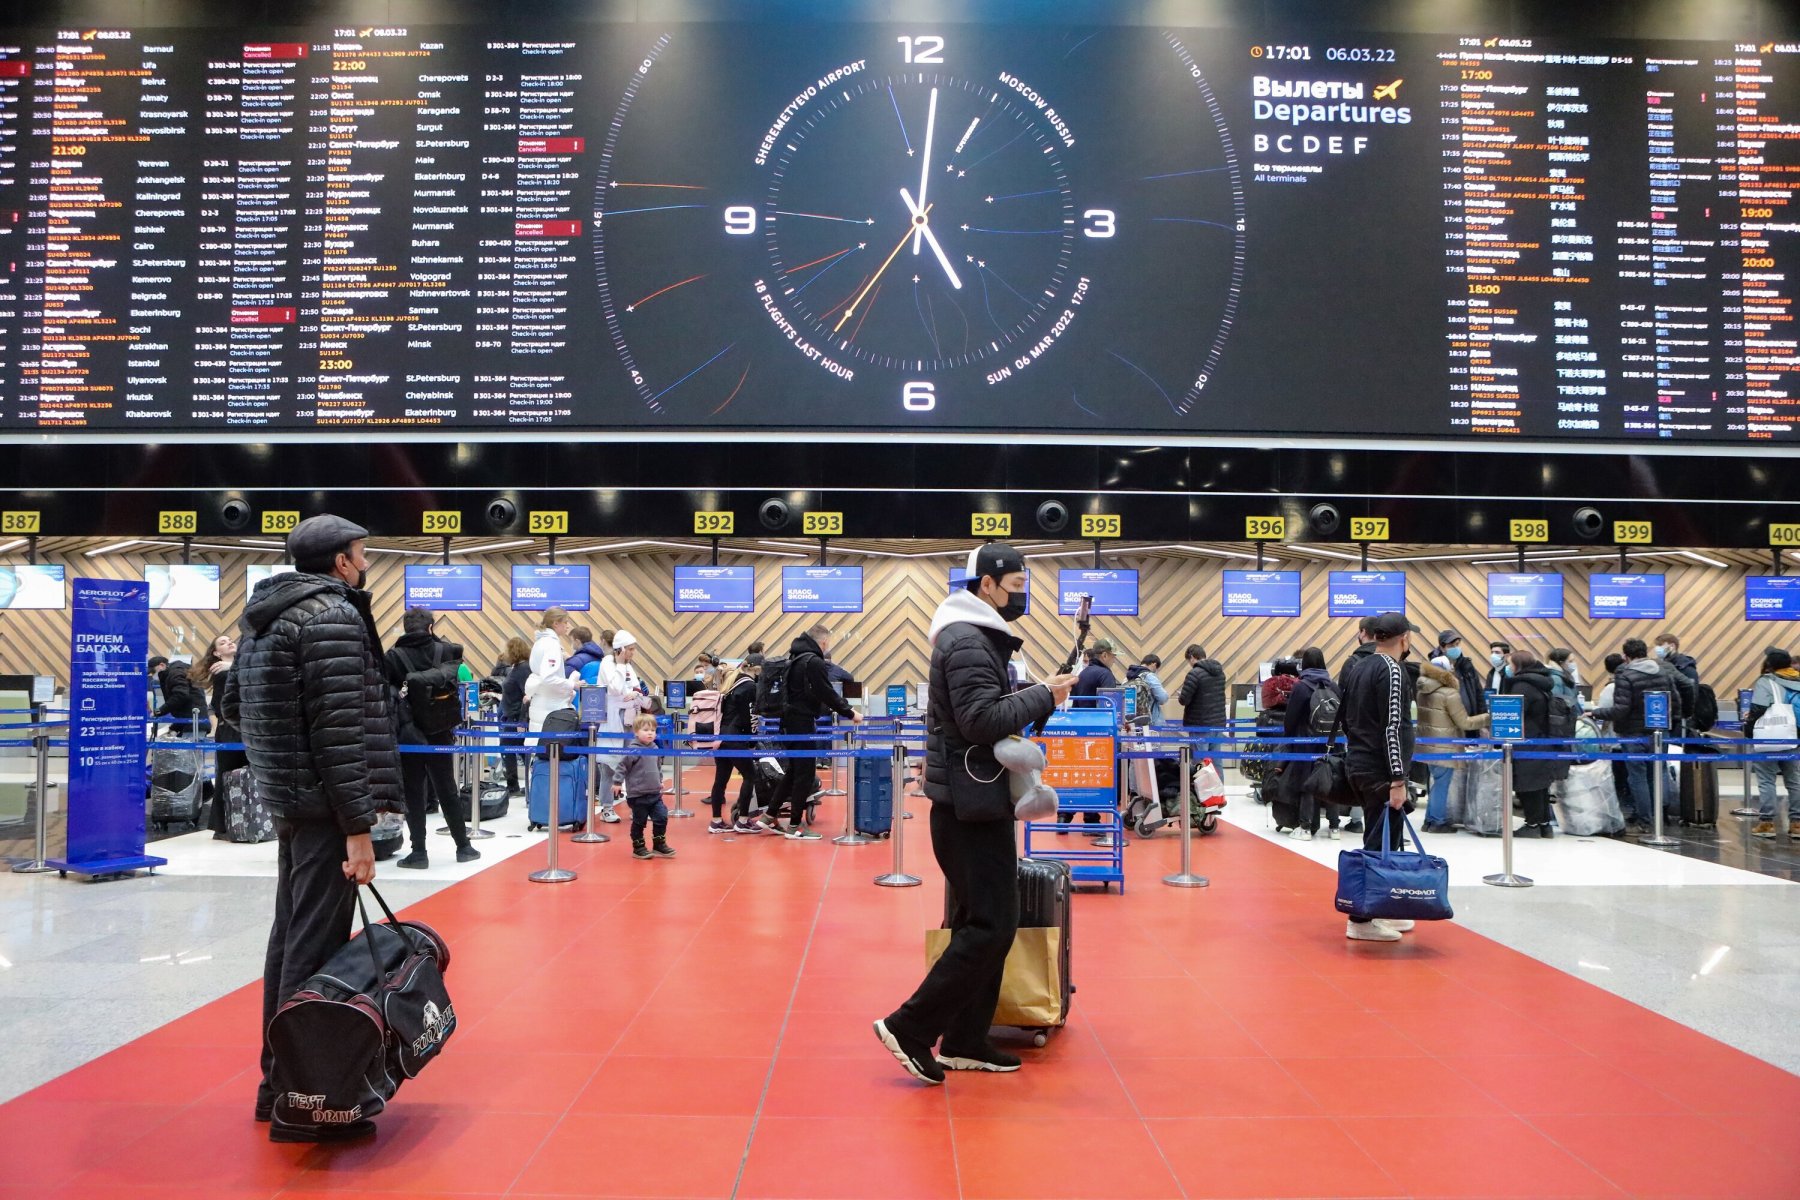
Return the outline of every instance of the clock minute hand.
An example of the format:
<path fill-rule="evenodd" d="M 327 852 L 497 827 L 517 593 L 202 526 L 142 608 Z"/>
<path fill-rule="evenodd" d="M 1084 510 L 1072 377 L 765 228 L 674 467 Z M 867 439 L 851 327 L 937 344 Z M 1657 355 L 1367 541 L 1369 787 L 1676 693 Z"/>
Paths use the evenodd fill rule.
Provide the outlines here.
<path fill-rule="evenodd" d="M 924 209 L 927 201 L 928 184 L 931 171 L 931 151 L 934 133 L 935 113 L 938 97 L 938 89 L 933 87 L 929 94 L 927 123 L 921 165 L 921 177 L 917 204 L 914 208 L 915 215 Z M 921 234 L 924 232 L 922 228 L 913 235 L 913 252 L 916 257 L 920 252 Z"/>
<path fill-rule="evenodd" d="M 915 219 L 915 241 L 920 234 L 928 242 L 933 252 L 949 279 L 954 289 L 961 290 L 962 284 L 948 257 L 929 227 L 926 211 L 913 201 L 907 190 L 902 188 L 899 193 Z"/>

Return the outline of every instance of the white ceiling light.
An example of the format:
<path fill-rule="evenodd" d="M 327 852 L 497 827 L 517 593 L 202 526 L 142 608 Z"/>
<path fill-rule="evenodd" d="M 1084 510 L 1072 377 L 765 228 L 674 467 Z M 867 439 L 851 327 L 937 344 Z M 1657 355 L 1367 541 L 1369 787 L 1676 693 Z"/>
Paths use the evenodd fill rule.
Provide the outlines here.
<path fill-rule="evenodd" d="M 493 543 L 489 545 L 456 549 L 455 553 L 466 555 L 488 553 L 534 545 L 536 539 L 526 538 Z"/>
<path fill-rule="evenodd" d="M 1728 568 L 1729 564 L 1706 556 L 1692 550 L 1683 550 L 1678 552 L 1682 556 L 1716 568 Z"/>
<path fill-rule="evenodd" d="M 25 545 L 28 540 L 22 538 L 7 543 L 4 545 L 0 545 L 0 553 L 11 551 Z"/>
<path fill-rule="evenodd" d="M 90 558 L 117 552 L 131 546 L 138 545 L 141 539 L 130 539 L 105 546 L 86 552 L 85 556 Z"/>
<path fill-rule="evenodd" d="M 1290 544 L 1284 548 L 1291 553 L 1304 554 L 1315 554 L 1331 558 L 1357 562 L 1361 562 L 1361 555 L 1320 547 L 1308 544 Z"/>

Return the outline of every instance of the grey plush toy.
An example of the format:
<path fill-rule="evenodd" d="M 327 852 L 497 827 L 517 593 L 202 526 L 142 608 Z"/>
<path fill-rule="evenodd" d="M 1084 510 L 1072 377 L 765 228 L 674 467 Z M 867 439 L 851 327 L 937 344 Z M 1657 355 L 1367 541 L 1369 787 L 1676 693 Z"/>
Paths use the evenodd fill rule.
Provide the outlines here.
<path fill-rule="evenodd" d="M 1007 769 L 1016 819 L 1030 821 L 1044 820 L 1053 816 L 1058 810 L 1058 797 L 1055 789 L 1043 782 L 1041 774 L 1047 762 L 1043 747 L 1034 741 L 1015 735 L 1001 740 L 993 748 L 996 761 Z"/>

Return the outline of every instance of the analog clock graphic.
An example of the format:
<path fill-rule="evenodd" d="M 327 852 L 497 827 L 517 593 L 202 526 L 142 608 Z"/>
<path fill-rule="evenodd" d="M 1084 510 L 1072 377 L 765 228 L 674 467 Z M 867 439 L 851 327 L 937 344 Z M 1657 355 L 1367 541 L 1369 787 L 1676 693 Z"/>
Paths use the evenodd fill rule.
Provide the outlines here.
<path fill-rule="evenodd" d="M 1225 357 L 1244 268 L 1245 216 L 1237 159 L 1211 87 L 1182 36 L 1145 30 L 1051 31 L 956 26 L 944 34 L 853 26 L 797 29 L 689 28 L 647 45 L 612 118 L 594 181 L 593 244 L 605 337 L 637 398 L 672 424 L 875 427 L 1152 428 L 1189 416 L 1202 428 L 1209 390 Z"/>

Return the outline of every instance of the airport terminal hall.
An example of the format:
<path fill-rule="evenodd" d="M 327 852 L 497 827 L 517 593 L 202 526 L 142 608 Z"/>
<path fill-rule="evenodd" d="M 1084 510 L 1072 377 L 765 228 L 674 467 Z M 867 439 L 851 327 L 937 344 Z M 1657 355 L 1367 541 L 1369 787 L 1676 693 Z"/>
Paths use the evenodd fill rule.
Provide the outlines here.
<path fill-rule="evenodd" d="M 1585 1200 L 1800 1200 L 1800 49 L 1800 4 L 1781 0 L 0 0 L 0 1200 Z"/>

